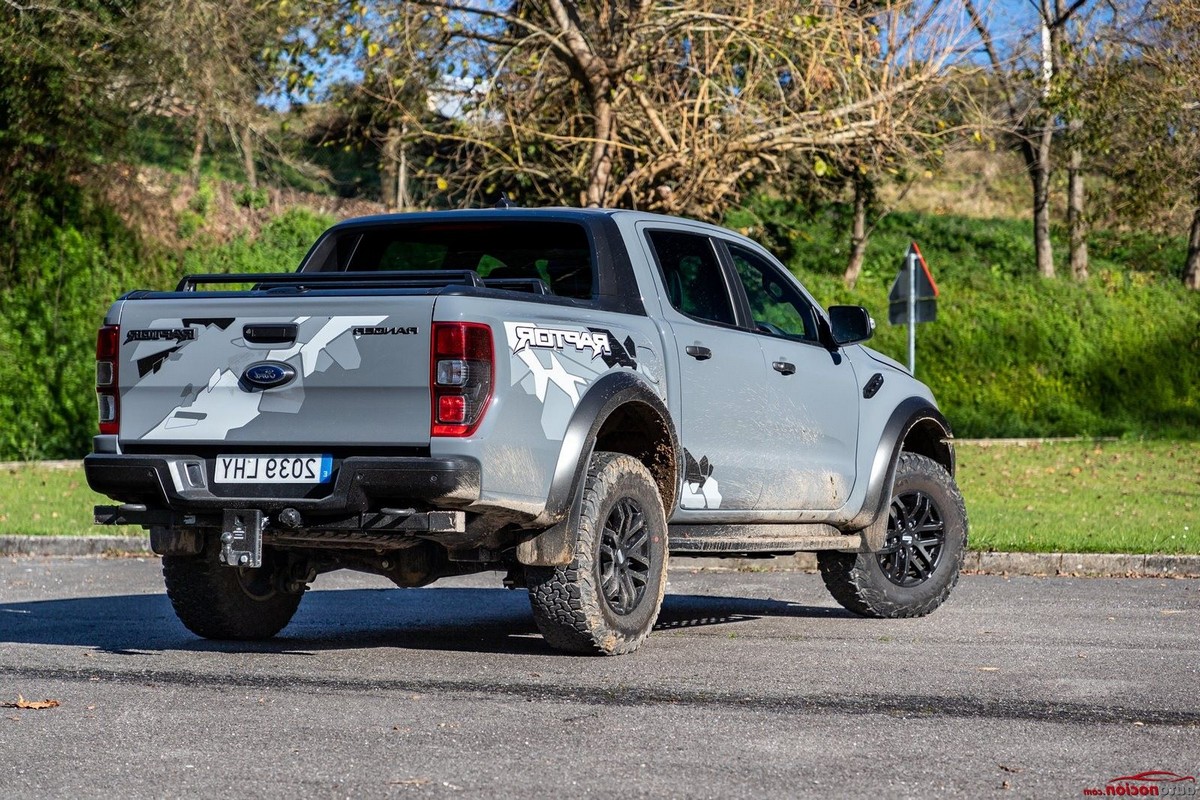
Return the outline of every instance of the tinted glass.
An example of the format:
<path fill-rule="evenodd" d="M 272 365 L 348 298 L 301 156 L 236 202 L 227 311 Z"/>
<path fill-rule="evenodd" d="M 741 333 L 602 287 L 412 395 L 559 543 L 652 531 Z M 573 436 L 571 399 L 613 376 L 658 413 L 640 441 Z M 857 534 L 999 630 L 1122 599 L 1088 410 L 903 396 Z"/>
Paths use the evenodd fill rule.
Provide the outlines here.
<path fill-rule="evenodd" d="M 818 341 L 815 311 L 804 296 L 780 274 L 776 268 L 756 253 L 731 243 L 728 248 L 748 299 L 756 328 L 760 333 L 807 341 Z"/>
<path fill-rule="evenodd" d="M 334 241 L 325 243 L 315 261 L 306 267 L 306 271 L 380 271 L 474 270 L 486 281 L 512 280 L 525 281 L 542 280 L 553 294 L 582 299 L 594 297 L 594 274 L 590 244 L 585 230 L 577 224 L 556 222 L 458 222 L 431 224 L 400 224 L 368 228 L 352 228 L 336 233 Z"/>
<path fill-rule="evenodd" d="M 692 317 L 727 324 L 734 324 L 735 320 L 729 295 L 712 243 L 707 236 L 661 230 L 648 233 L 671 304 L 676 309 Z"/>

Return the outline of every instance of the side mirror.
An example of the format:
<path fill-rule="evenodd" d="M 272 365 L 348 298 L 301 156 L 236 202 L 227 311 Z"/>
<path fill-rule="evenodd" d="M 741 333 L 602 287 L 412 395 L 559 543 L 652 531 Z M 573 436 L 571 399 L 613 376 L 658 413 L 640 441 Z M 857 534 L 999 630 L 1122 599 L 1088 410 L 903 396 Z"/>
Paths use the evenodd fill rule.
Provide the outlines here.
<path fill-rule="evenodd" d="M 865 308 L 858 306 L 833 306 L 828 309 L 832 337 L 835 343 L 840 346 L 862 342 L 871 338 L 875 329 L 875 322 Z"/>

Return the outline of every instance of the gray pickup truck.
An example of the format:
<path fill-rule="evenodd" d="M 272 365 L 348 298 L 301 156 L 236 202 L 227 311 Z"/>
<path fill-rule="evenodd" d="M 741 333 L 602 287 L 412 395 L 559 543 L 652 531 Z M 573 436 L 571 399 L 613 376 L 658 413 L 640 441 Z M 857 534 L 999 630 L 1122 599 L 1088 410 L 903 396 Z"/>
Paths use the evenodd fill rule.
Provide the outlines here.
<path fill-rule="evenodd" d="M 315 576 L 340 568 L 376 573 L 406 588 L 465 573 L 500 569 L 509 587 L 527 587 L 537 625 L 551 647 L 612 655 L 634 651 L 655 625 L 671 556 L 768 556 L 815 550 L 824 581 L 838 603 L 859 614 L 880 617 L 922 616 L 942 604 L 957 580 L 968 536 L 965 507 L 955 484 L 951 431 L 928 390 L 895 362 L 863 346 L 875 323 L 859 306 L 822 309 L 788 271 L 759 245 L 728 230 L 687 220 L 628 211 L 508 208 L 371 217 L 342 222 L 320 236 L 295 273 L 186 276 L 174 291 L 133 291 L 112 305 L 96 342 L 100 433 L 84 463 L 90 486 L 119 504 L 95 508 L 100 524 L 145 526 L 163 565 L 167 593 L 182 623 L 200 636 L 218 639 L 267 639 L 285 627 Z"/>

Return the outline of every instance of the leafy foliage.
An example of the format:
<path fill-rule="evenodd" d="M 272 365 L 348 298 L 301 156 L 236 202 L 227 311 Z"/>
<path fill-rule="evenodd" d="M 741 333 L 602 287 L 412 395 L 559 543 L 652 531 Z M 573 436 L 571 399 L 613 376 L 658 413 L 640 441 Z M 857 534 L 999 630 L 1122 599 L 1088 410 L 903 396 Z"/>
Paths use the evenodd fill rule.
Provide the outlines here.
<path fill-rule="evenodd" d="M 918 241 L 942 291 L 938 321 L 918 327 L 917 372 L 931 387 L 959 435 L 971 437 L 1020 436 L 1109 435 L 1199 438 L 1200 426 L 1200 300 L 1176 281 L 1184 241 L 1161 236 L 1096 234 L 1091 241 L 1095 276 L 1083 285 L 1037 278 L 1028 223 L 1008 220 L 974 220 L 950 216 L 894 214 L 882 222 L 869 246 L 863 280 L 851 291 L 837 279 L 845 243 L 836 237 L 838 209 L 826 209 L 792 232 L 762 223 L 770 238 L 790 242 L 789 265 L 823 302 L 865 304 L 879 321 L 886 320 L 887 294 L 910 240 Z M 907 359 L 907 329 L 881 324 L 871 346 L 903 362 Z"/>
<path fill-rule="evenodd" d="M 24 248 L 19 262 L 21 278 L 0 292 L 0 311 L 6 323 L 0 329 L 0 460 L 78 457 L 87 452 L 96 426 L 94 391 L 94 348 L 96 331 L 109 304 L 121 293 L 135 287 L 168 289 L 186 272 L 253 272 L 290 271 L 330 220 L 297 207 L 270 222 L 254 242 L 244 236 L 224 245 L 201 245 L 185 252 L 174 263 L 146 249 L 110 215 L 96 214 L 76 220 Z"/>
<path fill-rule="evenodd" d="M 95 427 L 94 366 L 95 333 L 108 302 L 119 293 L 139 252 L 132 237 L 110 218 L 103 227 L 66 225 L 39 241 L 26 244 L 20 259 L 21 278 L 0 292 L 0 311 L 6 323 L 0 330 L 0 459 L 77 456 L 87 451 Z"/>

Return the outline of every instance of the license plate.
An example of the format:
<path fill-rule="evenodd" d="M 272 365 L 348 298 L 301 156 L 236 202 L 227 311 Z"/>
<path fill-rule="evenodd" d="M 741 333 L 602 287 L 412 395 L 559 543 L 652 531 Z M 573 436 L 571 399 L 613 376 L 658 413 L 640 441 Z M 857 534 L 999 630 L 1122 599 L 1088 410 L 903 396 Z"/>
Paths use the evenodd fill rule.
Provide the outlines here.
<path fill-rule="evenodd" d="M 214 474 L 214 483 L 253 484 L 316 484 L 330 482 L 333 460 L 331 455 L 258 456 L 221 456 L 216 459 Z"/>

